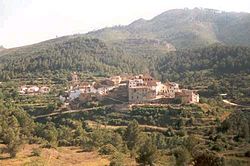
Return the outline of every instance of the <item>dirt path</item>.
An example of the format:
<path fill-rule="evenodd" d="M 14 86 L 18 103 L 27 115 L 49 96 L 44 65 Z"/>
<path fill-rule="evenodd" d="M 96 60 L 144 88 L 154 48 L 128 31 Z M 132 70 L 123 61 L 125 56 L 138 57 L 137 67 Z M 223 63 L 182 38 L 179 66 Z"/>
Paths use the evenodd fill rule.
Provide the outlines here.
<path fill-rule="evenodd" d="M 221 100 L 225 103 L 233 106 L 241 106 L 235 103 L 233 103 L 229 101 L 224 99 L 225 100 Z"/>
<path fill-rule="evenodd" d="M 58 111 L 48 114 L 44 115 L 40 115 L 35 117 L 32 118 L 34 119 L 43 118 L 47 117 L 60 115 L 73 113 L 82 112 L 89 111 L 102 108 L 106 108 L 111 106 L 113 105 L 105 105 L 107 106 L 103 106 L 90 108 L 75 110 L 70 110 L 62 112 Z"/>
<path fill-rule="evenodd" d="M 87 120 L 89 121 L 86 121 L 89 126 L 95 128 L 99 128 L 97 127 L 111 129 L 125 128 L 128 126 L 122 126 L 106 125 L 100 124 L 94 121 L 93 121 Z M 154 126 L 148 125 L 138 125 L 142 128 L 147 129 L 154 129 L 164 131 L 165 131 L 169 128 L 163 127 Z"/>

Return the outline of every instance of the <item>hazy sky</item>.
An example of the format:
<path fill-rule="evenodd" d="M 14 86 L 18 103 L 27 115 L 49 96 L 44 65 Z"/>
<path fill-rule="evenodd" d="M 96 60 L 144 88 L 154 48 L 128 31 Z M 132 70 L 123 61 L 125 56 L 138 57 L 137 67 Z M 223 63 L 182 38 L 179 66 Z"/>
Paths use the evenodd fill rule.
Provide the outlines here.
<path fill-rule="evenodd" d="M 149 19 L 169 9 L 182 8 L 191 8 L 198 7 L 218 9 L 225 11 L 250 12 L 250 0 L 239 0 L 235 1 L 229 0 L 0 0 L 0 45 L 3 45 L 8 48 L 30 44 L 59 36 L 68 35 L 78 33 L 83 33 L 105 27 L 116 25 L 123 25 L 128 24 L 133 21 L 140 18 Z"/>

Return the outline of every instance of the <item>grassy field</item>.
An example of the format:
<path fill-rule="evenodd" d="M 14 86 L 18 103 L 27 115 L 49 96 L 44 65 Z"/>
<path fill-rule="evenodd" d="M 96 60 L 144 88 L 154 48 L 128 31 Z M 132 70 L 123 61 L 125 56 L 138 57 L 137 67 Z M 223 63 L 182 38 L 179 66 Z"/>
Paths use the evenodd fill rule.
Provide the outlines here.
<path fill-rule="evenodd" d="M 42 147 L 40 156 L 36 156 L 32 155 L 33 148 L 38 148 L 39 146 L 40 145 L 36 145 L 32 144 L 34 145 L 24 145 L 18 154 L 16 158 L 11 159 L 7 153 L 1 154 L 0 157 L 0 165 L 3 166 L 74 166 L 102 166 L 109 165 L 110 161 L 109 161 L 108 157 L 103 157 L 99 155 L 98 156 L 98 152 L 83 152 L 80 148 L 74 147 L 60 147 L 56 149 L 49 149 L 43 148 Z"/>

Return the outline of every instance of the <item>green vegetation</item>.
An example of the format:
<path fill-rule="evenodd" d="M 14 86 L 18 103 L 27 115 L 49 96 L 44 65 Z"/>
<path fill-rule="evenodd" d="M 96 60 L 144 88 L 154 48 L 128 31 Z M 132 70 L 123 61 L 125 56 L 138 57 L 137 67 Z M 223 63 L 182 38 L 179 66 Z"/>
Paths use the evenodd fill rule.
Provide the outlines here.
<path fill-rule="evenodd" d="M 161 53 L 153 52 L 146 56 L 137 51 L 136 56 L 127 52 L 121 48 L 105 43 L 97 39 L 91 39 L 76 36 L 64 37 L 30 46 L 7 50 L 0 53 L 0 58 L 1 62 L 0 67 L 0 80 L 7 81 L 11 79 L 22 80 L 30 80 L 29 84 L 38 84 L 37 79 L 41 79 L 40 84 L 42 83 L 51 85 L 56 84 L 55 91 L 60 91 L 67 83 L 69 72 L 76 71 L 82 72 L 86 76 L 96 75 L 97 76 L 106 76 L 115 74 L 130 73 L 149 73 L 156 78 L 162 81 L 170 80 L 178 82 L 189 88 L 199 89 L 202 96 L 207 97 L 215 97 L 222 93 L 228 93 L 228 98 L 239 104 L 245 105 L 249 105 L 249 75 L 250 49 L 247 47 L 233 46 L 213 45 L 203 48 L 191 50 L 185 50 L 168 53 Z"/>
<path fill-rule="evenodd" d="M 65 38 L 55 39 L 55 41 L 49 41 L 32 46 L 13 49 L 15 50 L 10 49 L 9 52 L 3 52 L 1 58 L 1 65 L 2 67 L 1 78 L 6 80 L 17 73 L 41 73 L 53 71 L 59 71 L 67 69 L 69 71 L 84 71 L 86 72 L 103 74 L 108 73 L 116 73 L 136 71 L 141 71 L 142 69 L 141 65 L 136 64 L 129 55 L 127 55 L 121 50 L 115 48 L 109 47 L 104 43 L 97 39 L 90 39 L 78 37 L 74 37 L 70 38 L 64 37 Z M 132 70 L 131 70 L 130 66 L 134 66 Z M 8 71 L 6 76 L 6 71 Z"/>
<path fill-rule="evenodd" d="M 164 13 L 148 21 L 144 20 L 139 20 L 127 26 L 109 28 L 83 35 L 67 36 L 24 47 L 0 50 L 0 139 L 1 146 L 0 153 L 8 152 L 10 157 L 15 157 L 22 145 L 34 143 L 41 146 L 32 150 L 32 155 L 39 157 L 43 148 L 57 148 L 61 146 L 76 146 L 85 151 L 92 151 L 110 157 L 110 165 L 117 166 L 124 165 L 127 159 L 142 165 L 195 165 L 243 165 L 249 163 L 249 147 L 250 119 L 248 106 L 250 105 L 250 49 L 244 46 L 249 45 L 248 28 L 238 28 L 249 26 L 249 14 L 241 13 L 219 13 L 213 10 L 205 9 L 196 9 L 192 10 L 175 10 Z M 198 89 L 201 98 L 200 104 L 192 105 L 171 104 L 163 106 L 134 106 L 129 110 L 120 111 L 113 107 L 102 108 L 65 114 L 45 118 L 31 119 L 35 116 L 44 115 L 58 111 L 62 105 L 57 96 L 64 93 L 65 87 L 69 86 L 69 72 L 78 71 L 81 80 L 93 80 L 111 75 L 127 73 L 131 74 L 148 73 L 162 81 L 177 81 L 183 88 Z M 51 93 L 35 96 L 19 95 L 18 90 L 19 85 L 48 85 L 51 89 Z M 240 107 L 234 107 L 223 103 L 223 98 L 241 105 Z M 104 104 L 88 102 L 82 107 L 90 107 Z M 243 46 L 229 46 L 218 44 L 212 44 L 217 42 L 225 44 L 238 44 Z M 177 51 L 169 52 L 175 46 Z M 96 37 L 100 39 L 93 39 L 87 37 Z M 186 51 L 182 48 L 191 48 Z M 222 97 L 222 93 L 227 95 Z"/>
<path fill-rule="evenodd" d="M 249 38 L 250 14 L 248 13 L 221 12 L 211 9 L 200 9 L 196 8 L 191 10 L 187 9 L 176 9 L 167 11 L 157 16 L 150 20 L 139 19 L 127 26 L 119 26 L 108 28 L 106 28 L 88 33 L 87 35 L 96 38 L 112 43 L 118 43 L 125 46 L 123 47 L 129 52 L 131 47 L 134 50 L 140 50 L 141 44 L 136 44 L 136 46 L 130 47 L 134 41 L 144 41 L 143 45 L 147 46 L 147 41 L 155 41 L 153 46 L 162 48 L 163 43 L 167 43 L 171 44 L 178 49 L 204 47 L 216 43 L 223 43 L 231 45 L 236 45 L 249 46 L 250 42 Z M 149 47 L 148 50 L 155 50 Z"/>
<path fill-rule="evenodd" d="M 17 97 L 13 88 L 4 85 L 1 87 L 0 132 L 0 142 L 6 145 L 1 151 L 7 151 L 11 157 L 15 157 L 22 145 L 28 143 L 33 143 L 40 144 L 40 147 L 32 150 L 32 156 L 41 156 L 41 148 L 56 148 L 59 146 L 76 146 L 81 147 L 83 151 L 98 151 L 100 155 L 108 155 L 111 159 L 110 165 L 122 165 L 126 158 L 143 165 L 164 165 L 164 163 L 171 163 L 177 165 L 186 165 L 192 163 L 198 165 L 203 162 L 218 165 L 237 162 L 238 160 L 233 160 L 223 153 L 228 151 L 235 150 L 235 156 L 239 157 L 243 153 L 242 156 L 247 156 L 249 152 L 248 146 L 249 142 L 249 124 L 245 123 L 249 121 L 248 112 L 243 111 L 234 113 L 221 123 L 213 117 L 219 116 L 228 111 L 230 111 L 221 107 L 219 102 L 209 107 L 204 104 L 199 105 L 179 106 L 179 108 L 165 107 L 134 107 L 131 111 L 122 113 L 112 109 L 102 110 L 94 110 L 90 112 L 81 113 L 77 113 L 70 115 L 63 115 L 45 119 L 34 122 L 28 114 L 21 108 L 17 106 L 12 102 Z M 123 128 L 112 129 L 100 126 L 94 127 L 90 127 L 87 120 L 93 120 L 101 122 L 103 124 L 111 124 L 105 120 L 111 120 L 120 117 L 120 123 L 129 125 Z M 159 129 L 142 127 L 141 125 L 151 126 L 151 125 L 164 127 Z M 242 150 L 237 154 L 237 150 L 244 146 L 246 147 L 244 153 Z M 245 163 L 248 161 L 239 161 Z"/>

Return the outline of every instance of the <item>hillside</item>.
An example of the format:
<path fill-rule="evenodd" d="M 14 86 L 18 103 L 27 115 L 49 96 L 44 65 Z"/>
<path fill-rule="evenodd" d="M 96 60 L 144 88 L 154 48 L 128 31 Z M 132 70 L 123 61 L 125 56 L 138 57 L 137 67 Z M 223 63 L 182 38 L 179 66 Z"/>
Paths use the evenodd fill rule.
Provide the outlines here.
<path fill-rule="evenodd" d="M 200 89 L 199 93 L 203 96 L 215 96 L 219 94 L 224 93 L 228 94 L 228 98 L 233 100 L 237 103 L 240 103 L 244 105 L 250 105 L 250 93 L 249 95 L 250 79 L 249 75 L 250 73 L 250 49 L 247 47 L 238 47 L 215 45 L 213 45 L 208 47 L 199 49 L 190 50 L 173 52 L 169 54 L 169 55 L 159 59 L 156 63 L 156 70 L 161 77 L 162 80 L 170 80 L 179 82 L 183 85 L 189 86 L 189 88 Z"/>
<path fill-rule="evenodd" d="M 0 59 L 1 61 L 0 68 L 3 72 L 6 71 L 16 73 L 22 73 L 29 72 L 36 73 L 48 71 L 57 71 L 61 70 L 72 71 L 83 71 L 91 73 L 98 73 L 102 74 L 107 73 L 112 73 L 112 74 L 124 72 L 135 72 L 143 70 L 142 65 L 137 63 L 139 59 L 133 58 L 125 53 L 124 51 L 116 47 L 109 46 L 103 42 L 97 39 L 92 39 L 75 36 L 65 36 L 67 37 L 58 38 L 40 43 L 28 46 L 10 49 L 3 50 L 0 54 Z"/>
<path fill-rule="evenodd" d="M 207 76 L 214 76 L 222 74 L 232 74 L 249 73 L 250 51 L 249 47 L 237 46 L 212 45 L 203 48 L 178 51 L 171 52 L 159 55 L 157 53 L 152 56 L 146 56 L 142 55 L 134 56 L 121 47 L 108 44 L 98 39 L 94 39 L 83 37 L 77 36 L 67 36 L 46 41 L 37 44 L 16 48 L 3 50 L 0 54 L 0 69 L 2 74 L 6 72 L 12 78 L 15 74 L 24 73 L 41 73 L 49 71 L 80 71 L 90 73 L 109 74 L 132 73 L 143 73 L 147 72 L 163 81 L 168 79 L 176 81 L 183 81 L 187 84 L 191 82 L 189 75 L 197 76 L 203 73 Z M 136 47 L 137 43 L 133 46 Z M 132 41 L 135 42 L 141 42 L 137 41 Z"/>
<path fill-rule="evenodd" d="M 248 46 L 250 43 L 250 13 L 223 12 L 211 9 L 203 9 L 195 8 L 193 9 L 176 9 L 167 11 L 157 16 L 150 20 L 139 19 L 126 26 L 118 26 L 109 28 L 105 28 L 97 31 L 90 32 L 86 35 L 97 38 L 113 43 L 118 43 L 127 47 L 128 45 L 126 44 L 128 40 L 152 40 L 156 41 L 155 47 L 161 46 L 161 43 L 167 43 L 166 50 L 173 50 L 174 47 L 178 49 L 203 47 L 215 43 L 221 43 L 229 45 L 239 45 Z"/>
<path fill-rule="evenodd" d="M 248 140 L 249 142 L 250 138 L 249 136 L 250 132 L 250 127 L 249 129 L 250 123 L 250 114 L 249 110 L 245 109 L 247 110 L 238 110 L 234 112 L 224 121 L 223 120 L 222 126 L 223 132 L 225 132 L 232 135 L 233 134 L 239 137 L 242 137 Z"/>
<path fill-rule="evenodd" d="M 131 51 L 135 51 L 138 45 L 131 46 L 129 51 L 121 47 L 112 45 L 98 39 L 94 39 L 83 37 L 77 35 L 63 37 L 24 47 L 9 49 L 0 52 L 0 80 L 6 80 L 17 77 L 22 78 L 28 74 L 33 75 L 39 75 L 43 76 L 49 73 L 68 73 L 74 71 L 78 71 L 90 74 L 101 75 L 111 75 L 125 73 L 149 73 L 154 77 L 162 81 L 170 80 L 178 82 L 186 86 L 206 91 L 205 94 L 209 96 L 221 93 L 228 93 L 230 98 L 242 104 L 250 105 L 249 96 L 249 82 L 250 50 L 248 47 L 236 46 L 226 46 L 217 44 L 202 48 L 177 51 L 158 54 L 160 52 L 154 51 L 151 52 L 146 49 L 145 51 L 153 56 L 147 56 L 143 54 L 134 55 Z"/>
<path fill-rule="evenodd" d="M 34 149 L 39 149 L 39 145 L 33 145 L 35 144 L 31 145 L 23 145 L 22 149 L 19 153 L 15 159 L 8 158 L 8 154 L 3 154 L 4 157 L 0 156 L 2 161 L 0 162 L 2 165 L 11 166 L 16 166 L 25 165 L 29 166 L 34 165 L 47 165 L 60 166 L 77 165 L 79 166 L 84 165 L 97 166 L 108 165 L 110 161 L 106 158 L 101 156 L 96 152 L 83 152 L 81 148 L 75 147 L 61 147 L 57 149 L 52 149 L 40 148 L 41 152 L 40 156 L 33 155 Z M 5 146 L 1 145 L 0 145 L 1 148 Z"/>

